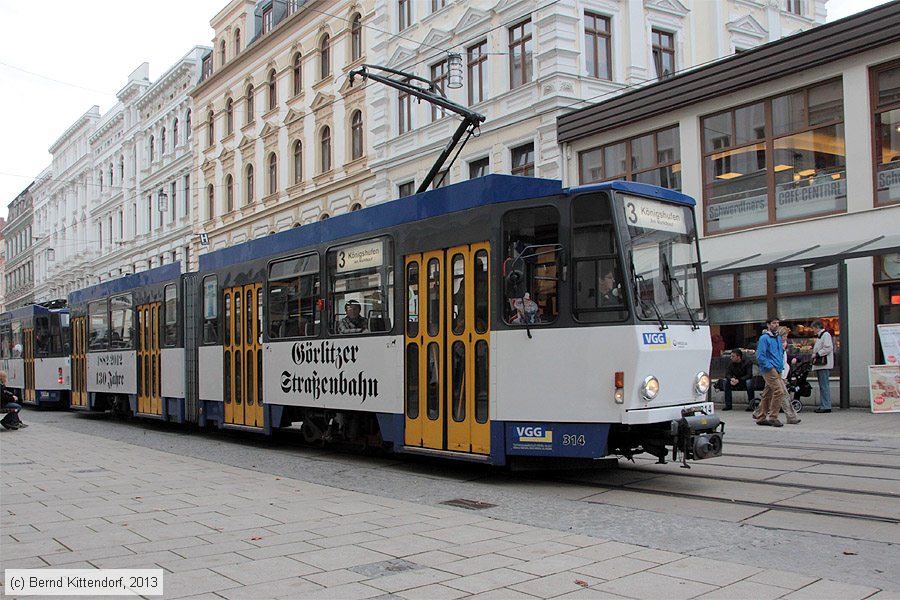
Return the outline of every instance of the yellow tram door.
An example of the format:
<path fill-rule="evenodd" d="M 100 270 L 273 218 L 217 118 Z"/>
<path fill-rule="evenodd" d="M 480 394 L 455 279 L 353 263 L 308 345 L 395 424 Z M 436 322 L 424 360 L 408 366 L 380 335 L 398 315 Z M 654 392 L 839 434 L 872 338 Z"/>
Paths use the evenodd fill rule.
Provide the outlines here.
<path fill-rule="evenodd" d="M 225 422 L 229 424 L 254 427 L 263 427 L 261 366 L 261 346 L 260 339 L 261 323 L 262 285 L 257 283 L 229 288 L 224 291 L 225 318 L 224 361 L 225 378 L 224 393 L 224 405 Z"/>
<path fill-rule="evenodd" d="M 73 338 L 72 361 L 71 396 L 70 405 L 87 408 L 86 371 L 86 317 L 77 317 L 72 320 L 72 334 Z"/>
<path fill-rule="evenodd" d="M 34 328 L 24 328 L 24 345 L 23 349 L 24 365 L 24 388 L 23 393 L 25 402 L 36 402 L 35 381 L 34 346 Z"/>
<path fill-rule="evenodd" d="M 143 414 L 162 415 L 161 382 L 161 358 L 159 346 L 159 316 L 160 302 L 141 305 L 137 307 L 139 336 L 137 365 L 138 373 L 138 412 Z"/>

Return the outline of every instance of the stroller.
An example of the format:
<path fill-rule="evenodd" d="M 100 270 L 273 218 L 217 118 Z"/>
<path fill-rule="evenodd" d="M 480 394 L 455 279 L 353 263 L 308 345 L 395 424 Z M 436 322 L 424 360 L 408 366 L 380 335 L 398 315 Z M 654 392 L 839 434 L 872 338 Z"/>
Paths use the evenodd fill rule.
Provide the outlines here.
<path fill-rule="evenodd" d="M 799 362 L 789 370 L 786 385 L 788 394 L 792 396 L 791 400 L 791 404 L 793 408 L 797 413 L 801 412 L 803 406 L 800 399 L 810 397 L 812 392 L 811 386 L 807 380 L 812 368 L 812 362 Z"/>

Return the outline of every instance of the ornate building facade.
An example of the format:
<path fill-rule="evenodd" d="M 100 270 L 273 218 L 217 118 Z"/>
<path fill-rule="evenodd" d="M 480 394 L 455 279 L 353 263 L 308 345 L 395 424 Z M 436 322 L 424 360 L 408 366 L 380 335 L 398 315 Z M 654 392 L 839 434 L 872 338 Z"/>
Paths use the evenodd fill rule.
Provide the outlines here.
<path fill-rule="evenodd" d="M 7 219 L 2 229 L 5 260 L 3 268 L 4 273 L 3 290 L 3 304 L 6 310 L 20 307 L 33 301 L 34 277 L 32 228 L 33 224 L 32 183 L 16 197 L 14 201 L 9 205 Z"/>

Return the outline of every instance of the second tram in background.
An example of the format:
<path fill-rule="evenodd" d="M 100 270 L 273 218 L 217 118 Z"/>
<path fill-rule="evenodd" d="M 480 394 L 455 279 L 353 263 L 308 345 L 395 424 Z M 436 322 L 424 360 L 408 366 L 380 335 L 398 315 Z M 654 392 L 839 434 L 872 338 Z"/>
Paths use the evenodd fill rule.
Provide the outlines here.
<path fill-rule="evenodd" d="M 647 452 L 663 459 L 670 451 L 689 460 L 721 454 L 722 428 L 707 399 L 710 339 L 705 317 L 693 200 L 677 192 L 642 184 L 614 182 L 563 190 L 559 181 L 492 175 L 400 199 L 201 255 L 199 272 L 183 274 L 177 263 L 107 282 L 69 295 L 73 319 L 73 407 L 268 433 L 279 428 L 296 427 L 309 442 L 373 445 L 401 453 L 420 453 L 500 465 L 542 459 L 590 459 Z"/>

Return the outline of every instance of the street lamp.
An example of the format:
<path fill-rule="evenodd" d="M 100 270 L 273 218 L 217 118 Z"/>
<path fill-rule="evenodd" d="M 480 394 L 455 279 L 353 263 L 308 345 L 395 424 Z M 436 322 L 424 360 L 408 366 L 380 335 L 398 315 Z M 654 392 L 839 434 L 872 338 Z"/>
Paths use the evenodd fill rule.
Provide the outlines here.
<path fill-rule="evenodd" d="M 462 58 L 459 53 L 449 53 L 448 58 L 448 88 L 453 89 L 458 89 L 463 87 L 463 75 Z"/>

